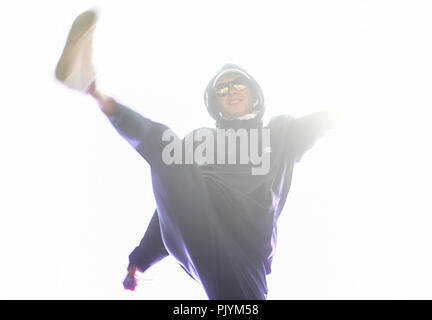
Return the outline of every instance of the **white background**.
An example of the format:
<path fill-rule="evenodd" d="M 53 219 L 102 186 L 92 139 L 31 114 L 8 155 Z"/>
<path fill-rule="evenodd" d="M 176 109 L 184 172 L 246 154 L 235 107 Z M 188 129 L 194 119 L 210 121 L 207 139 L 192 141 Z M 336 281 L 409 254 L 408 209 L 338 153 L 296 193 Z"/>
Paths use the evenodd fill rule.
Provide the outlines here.
<path fill-rule="evenodd" d="M 340 106 L 344 115 L 341 126 L 318 142 L 296 167 L 291 191 L 279 222 L 279 240 L 272 273 L 268 278 L 269 299 L 432 299 L 432 223 L 430 199 L 431 171 L 430 119 L 432 104 L 432 5 L 430 1 L 173 1 L 3 1 L 0 6 L 0 88 L 1 92 L 0 151 L 0 299 L 207 299 L 204 291 L 169 257 L 141 275 L 137 292 L 124 291 L 122 285 L 130 251 L 139 243 L 154 209 L 148 164 L 117 134 L 90 97 L 70 91 L 55 81 L 53 74 L 73 19 L 84 10 L 98 5 L 101 15 L 95 37 L 95 61 L 102 89 L 147 117 L 167 124 L 181 136 L 197 127 L 214 125 L 203 104 L 204 87 L 215 72 L 227 62 L 237 63 L 249 71 L 263 87 L 267 104 L 266 121 L 282 112 L 297 116 L 327 107 Z"/>

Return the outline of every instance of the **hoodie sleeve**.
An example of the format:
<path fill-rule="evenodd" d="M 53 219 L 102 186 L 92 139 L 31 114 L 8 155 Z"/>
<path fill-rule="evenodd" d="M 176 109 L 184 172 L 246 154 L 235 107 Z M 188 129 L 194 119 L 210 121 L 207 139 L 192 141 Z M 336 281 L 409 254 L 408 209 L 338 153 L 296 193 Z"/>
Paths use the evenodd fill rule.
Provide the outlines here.
<path fill-rule="evenodd" d="M 321 112 L 316 112 L 297 119 L 293 120 L 290 131 L 291 137 L 290 141 L 295 151 L 296 156 L 296 160 L 299 161 L 305 152 L 310 149 L 319 138 L 323 136 L 326 132 L 334 127 L 334 121 L 332 113 L 328 111 L 319 111 Z"/>
<path fill-rule="evenodd" d="M 319 138 L 323 136 L 326 132 L 334 127 L 334 117 L 331 111 L 320 111 L 298 118 L 283 115 L 273 118 L 270 124 L 277 128 L 277 139 L 280 140 L 286 150 L 285 155 L 292 158 L 296 161 L 300 161 L 304 153 L 310 149 Z"/>
<path fill-rule="evenodd" d="M 160 228 L 157 209 L 155 211 L 147 229 L 139 245 L 132 252 L 129 256 L 129 261 L 140 269 L 141 272 L 143 272 L 156 263 L 164 258 L 169 255 L 165 247 L 161 237 Z"/>

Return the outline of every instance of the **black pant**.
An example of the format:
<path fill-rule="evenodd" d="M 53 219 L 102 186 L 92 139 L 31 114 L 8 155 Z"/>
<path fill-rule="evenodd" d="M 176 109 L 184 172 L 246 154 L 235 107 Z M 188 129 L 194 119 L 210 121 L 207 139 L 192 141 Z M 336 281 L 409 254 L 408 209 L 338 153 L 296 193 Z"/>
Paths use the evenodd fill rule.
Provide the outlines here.
<path fill-rule="evenodd" d="M 116 129 L 142 156 L 150 164 L 153 189 L 158 211 L 162 239 L 168 252 L 177 260 L 190 275 L 202 283 L 209 299 L 265 299 L 266 293 L 265 271 L 261 264 L 257 263 L 239 246 L 227 236 L 224 229 L 219 220 L 215 200 L 211 198 L 208 185 L 202 175 L 199 167 L 195 164 L 165 164 L 162 158 L 162 150 L 166 144 L 161 138 L 164 131 L 169 129 L 164 125 L 150 120 L 124 106 L 119 105 L 120 111 L 110 119 Z"/>

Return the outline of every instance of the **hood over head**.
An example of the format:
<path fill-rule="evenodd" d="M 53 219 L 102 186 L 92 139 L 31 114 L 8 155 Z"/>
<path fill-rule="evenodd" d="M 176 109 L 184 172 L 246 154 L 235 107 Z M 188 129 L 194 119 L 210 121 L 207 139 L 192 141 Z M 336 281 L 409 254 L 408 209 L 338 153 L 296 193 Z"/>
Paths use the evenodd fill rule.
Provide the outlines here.
<path fill-rule="evenodd" d="M 212 118 L 216 120 L 216 128 L 243 128 L 262 127 L 262 119 L 265 109 L 264 97 L 261 89 L 257 82 L 242 68 L 234 64 L 225 64 L 222 68 L 210 81 L 205 90 L 204 99 L 207 109 Z M 230 120 L 223 118 L 220 109 L 221 107 L 215 91 L 215 86 L 218 80 L 224 75 L 234 73 L 238 73 L 244 76 L 249 81 L 252 98 L 252 113 L 247 115 L 242 116 L 236 119 Z"/>

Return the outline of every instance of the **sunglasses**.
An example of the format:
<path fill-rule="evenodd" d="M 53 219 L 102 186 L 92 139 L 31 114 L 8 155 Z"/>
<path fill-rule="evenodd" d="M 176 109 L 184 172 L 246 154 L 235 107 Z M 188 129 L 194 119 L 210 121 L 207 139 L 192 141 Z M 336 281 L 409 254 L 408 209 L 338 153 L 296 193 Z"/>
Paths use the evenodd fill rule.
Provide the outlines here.
<path fill-rule="evenodd" d="M 216 94 L 220 97 L 223 97 L 228 95 L 230 90 L 230 87 L 234 88 L 237 91 L 242 91 L 248 88 L 248 81 L 245 79 L 240 78 L 229 82 L 220 84 L 221 85 L 216 86 L 215 90 Z"/>

